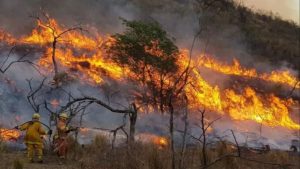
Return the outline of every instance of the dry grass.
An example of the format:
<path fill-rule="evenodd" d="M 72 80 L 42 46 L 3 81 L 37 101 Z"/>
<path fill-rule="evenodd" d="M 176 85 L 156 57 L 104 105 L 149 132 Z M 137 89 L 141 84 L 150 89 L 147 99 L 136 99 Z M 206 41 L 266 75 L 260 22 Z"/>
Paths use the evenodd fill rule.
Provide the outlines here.
<path fill-rule="evenodd" d="M 8 151 L 0 153 L 1 162 L 0 163 L 0 169 L 41 169 L 39 168 L 48 169 L 170 169 L 170 164 L 171 154 L 169 150 L 160 148 L 155 145 L 142 143 L 137 142 L 128 146 L 124 144 L 113 149 L 106 138 L 102 136 L 97 136 L 94 140 L 92 144 L 83 146 L 76 144 L 73 139 L 70 139 L 71 145 L 71 150 L 68 155 L 68 160 L 62 165 L 58 165 L 58 158 L 52 154 L 45 154 L 45 164 L 31 164 L 27 162 L 25 152 L 10 152 Z M 272 151 L 260 154 L 248 151 L 243 151 L 243 156 L 252 159 L 265 162 L 269 162 L 281 164 L 295 164 L 291 167 L 285 167 L 285 169 L 296 169 L 300 167 L 300 156 L 290 152 L 276 151 Z M 225 158 L 209 168 L 216 169 L 253 169 L 251 168 L 260 169 L 275 169 L 280 167 L 257 163 L 238 158 L 232 158 Z M 201 147 L 189 147 L 186 152 L 184 163 L 185 169 L 193 169 L 200 168 L 201 164 Z M 224 143 L 220 143 L 213 149 L 208 150 L 208 163 L 212 162 L 217 158 L 223 155 L 234 152 L 236 148 Z M 179 151 L 176 154 L 176 161 L 177 167 L 179 162 Z"/>
<path fill-rule="evenodd" d="M 85 147 L 77 147 L 76 151 L 79 151 L 76 157 L 76 161 L 80 161 L 82 169 L 148 169 L 166 169 L 170 168 L 170 164 L 171 154 L 169 150 L 160 148 L 152 144 L 135 143 L 129 146 L 124 145 L 111 150 L 111 146 L 104 137 L 97 136 L 93 144 Z M 283 164 L 294 164 L 295 166 L 286 168 L 299 168 L 300 164 L 300 157 L 290 152 L 274 151 L 260 154 L 249 151 L 243 151 L 242 156 L 259 161 Z M 266 165 L 237 158 L 232 158 L 225 158 L 210 168 L 223 169 L 229 168 L 232 169 L 244 169 L 248 168 L 265 169 L 279 168 L 276 166 Z M 187 149 L 185 160 L 185 168 L 188 169 L 200 168 L 202 156 L 201 155 L 201 147 L 191 147 Z M 219 157 L 226 154 L 235 152 L 236 148 L 224 143 L 219 143 L 214 149 L 208 150 L 208 163 L 212 162 Z M 179 151 L 176 154 L 176 161 L 178 167 L 179 165 Z M 69 154 L 71 155 L 76 153 L 74 151 Z"/>

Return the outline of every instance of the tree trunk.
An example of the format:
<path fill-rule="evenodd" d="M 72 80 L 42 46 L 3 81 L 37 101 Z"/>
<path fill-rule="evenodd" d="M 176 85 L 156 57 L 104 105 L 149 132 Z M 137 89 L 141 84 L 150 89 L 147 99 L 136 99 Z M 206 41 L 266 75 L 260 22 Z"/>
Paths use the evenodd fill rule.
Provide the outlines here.
<path fill-rule="evenodd" d="M 129 141 L 130 143 L 134 142 L 135 138 L 134 139 L 135 135 L 135 128 L 137 117 L 137 109 L 135 104 L 134 103 L 132 104 L 133 108 L 133 112 L 129 115 L 130 119 L 130 129 L 129 138 L 130 136 Z"/>
<path fill-rule="evenodd" d="M 55 76 L 54 76 L 55 78 L 58 73 L 58 69 L 55 56 L 56 48 L 57 39 L 55 37 L 52 43 L 52 61 L 53 63 Z"/>
<path fill-rule="evenodd" d="M 185 95 L 186 105 L 184 116 L 184 129 L 183 138 L 181 150 L 181 154 L 180 163 L 179 162 L 180 166 L 180 169 L 184 169 L 184 162 L 186 147 L 186 138 L 188 126 L 188 99 Z"/>
<path fill-rule="evenodd" d="M 205 124 L 204 119 L 205 121 L 204 116 L 205 112 L 204 110 L 201 114 L 201 123 L 202 127 L 201 125 L 203 140 L 202 152 L 203 160 L 203 165 L 205 166 L 207 165 L 207 161 L 206 146 L 206 135 Z"/>
<path fill-rule="evenodd" d="M 174 139 L 174 110 L 172 102 L 172 101 L 171 97 L 169 100 L 169 104 L 168 108 L 169 106 L 170 117 L 169 122 L 170 128 L 169 128 L 171 143 L 171 154 L 172 158 L 171 161 L 172 169 L 175 169 L 175 154 Z"/>

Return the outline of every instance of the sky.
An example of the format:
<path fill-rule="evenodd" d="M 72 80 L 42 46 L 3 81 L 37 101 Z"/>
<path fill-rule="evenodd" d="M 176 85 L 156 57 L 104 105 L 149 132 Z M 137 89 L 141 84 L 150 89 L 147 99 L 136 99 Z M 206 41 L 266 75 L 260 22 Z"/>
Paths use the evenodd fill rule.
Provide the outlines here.
<path fill-rule="evenodd" d="M 262 10 L 271 11 L 277 14 L 283 18 L 284 19 L 289 20 L 293 20 L 294 22 L 299 24 L 300 23 L 299 18 L 299 2 L 300 0 L 238 0 L 240 1 L 250 8 Z"/>

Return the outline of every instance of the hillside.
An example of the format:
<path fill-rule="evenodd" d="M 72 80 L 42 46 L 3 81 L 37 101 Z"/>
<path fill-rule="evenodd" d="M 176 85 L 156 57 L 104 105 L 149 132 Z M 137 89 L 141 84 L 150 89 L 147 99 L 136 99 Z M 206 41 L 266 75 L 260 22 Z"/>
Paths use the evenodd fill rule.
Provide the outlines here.
<path fill-rule="evenodd" d="M 0 169 L 170 169 L 227 169 L 296 169 L 300 167 L 300 80 L 299 25 L 282 19 L 274 14 L 248 8 L 234 0 L 66 0 L 45 1 L 41 0 L 2 0 L 0 4 L 4 9 L 0 11 Z M 45 145 L 44 164 L 32 163 L 26 157 L 24 140 L 31 144 Z M 29 137 L 23 129 L 38 125 L 30 129 L 35 131 L 35 137 Z M 59 159 L 58 154 L 64 157 L 67 148 L 66 160 Z M 62 138 L 57 144 L 57 132 Z"/>
<path fill-rule="evenodd" d="M 207 21 L 208 25 L 214 27 L 218 25 L 220 31 L 230 25 L 233 26 L 237 26 L 243 35 L 243 40 L 247 45 L 247 49 L 250 54 L 259 61 L 269 61 L 273 64 L 280 66 L 285 62 L 292 68 L 296 70 L 300 70 L 300 56 L 299 49 L 300 27 L 294 22 L 281 19 L 281 17 L 270 12 L 262 11 L 257 11 L 236 3 L 230 0 L 206 0 L 199 6 L 200 12 L 208 13 L 209 21 Z M 202 19 L 208 19 L 205 15 Z"/>

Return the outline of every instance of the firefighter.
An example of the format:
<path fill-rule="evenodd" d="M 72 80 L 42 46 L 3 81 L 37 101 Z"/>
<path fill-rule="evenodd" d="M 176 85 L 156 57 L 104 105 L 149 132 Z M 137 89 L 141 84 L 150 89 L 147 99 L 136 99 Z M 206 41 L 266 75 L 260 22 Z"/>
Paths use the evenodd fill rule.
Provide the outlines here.
<path fill-rule="evenodd" d="M 34 160 L 33 158 L 35 153 L 37 155 L 39 164 L 40 163 L 43 163 L 43 139 L 42 139 L 45 134 L 46 136 L 46 133 L 41 124 L 39 120 L 40 119 L 40 115 L 38 113 L 34 113 L 32 117 L 32 121 L 27 122 L 19 126 L 16 126 L 15 129 L 18 129 L 22 131 L 26 131 L 26 134 L 24 140 L 25 143 L 27 148 L 27 155 L 30 162 L 34 162 Z"/>
<path fill-rule="evenodd" d="M 67 139 L 69 132 L 77 130 L 76 128 L 69 127 L 67 124 L 68 119 L 68 115 L 65 113 L 61 113 L 59 116 L 57 123 L 56 130 L 56 131 L 53 137 L 54 147 L 54 153 L 55 151 L 58 155 L 60 159 L 65 159 L 67 154 L 68 148 L 68 143 Z"/>

